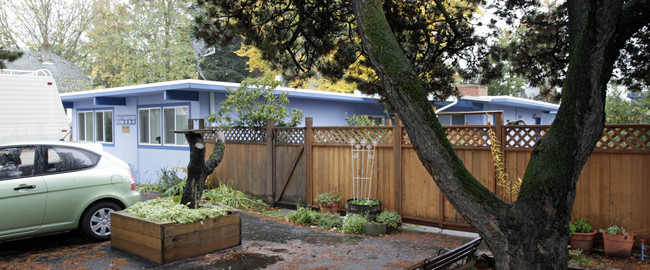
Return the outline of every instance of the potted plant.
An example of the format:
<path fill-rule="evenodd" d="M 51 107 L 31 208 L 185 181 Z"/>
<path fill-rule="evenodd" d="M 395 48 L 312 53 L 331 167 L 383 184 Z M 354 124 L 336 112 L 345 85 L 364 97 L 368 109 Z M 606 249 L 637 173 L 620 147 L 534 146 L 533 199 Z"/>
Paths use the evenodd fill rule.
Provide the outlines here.
<path fill-rule="evenodd" d="M 364 216 L 368 216 L 367 217 L 369 221 L 375 221 L 376 217 L 381 213 L 382 205 L 381 201 L 375 199 L 363 198 L 355 198 L 353 199 L 348 199 L 346 202 L 346 213 L 351 214 L 355 214 Z"/>
<path fill-rule="evenodd" d="M 570 222 L 570 243 L 571 249 L 579 249 L 583 251 L 583 253 L 588 254 L 592 252 L 593 244 L 594 239 L 597 232 L 587 219 L 577 219 Z"/>
<path fill-rule="evenodd" d="M 328 192 L 319 194 L 315 197 L 315 201 L 319 204 L 320 211 L 324 213 L 338 213 L 339 206 L 338 205 L 339 200 L 343 197 L 340 195 L 333 193 L 326 193 Z"/>
<path fill-rule="evenodd" d="M 401 227 L 402 219 L 400 215 L 396 212 L 387 210 L 383 212 L 377 217 L 376 221 L 380 223 L 386 224 L 388 233 L 391 233 L 398 230 Z"/>
<path fill-rule="evenodd" d="M 604 242 L 604 246 L 606 255 L 611 257 L 622 258 L 629 258 L 634 241 L 634 235 L 628 233 L 624 228 L 614 225 L 606 229 L 601 229 L 599 230 L 602 234 Z"/>

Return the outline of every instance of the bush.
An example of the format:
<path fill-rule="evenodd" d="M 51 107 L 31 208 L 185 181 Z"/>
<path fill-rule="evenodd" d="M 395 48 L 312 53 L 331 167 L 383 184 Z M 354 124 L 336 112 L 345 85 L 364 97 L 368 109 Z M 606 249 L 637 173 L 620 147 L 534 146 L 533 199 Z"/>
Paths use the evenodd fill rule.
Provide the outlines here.
<path fill-rule="evenodd" d="M 330 203 L 337 202 L 342 198 L 341 195 L 340 195 L 333 193 L 326 193 L 328 192 L 319 194 L 315 197 L 315 201 L 321 203 Z"/>
<path fill-rule="evenodd" d="M 185 170 L 185 168 L 180 167 L 176 167 L 171 169 L 163 168 L 160 169 L 159 178 L 160 178 L 157 183 L 151 184 L 139 185 L 137 188 L 138 191 L 151 191 L 161 193 L 164 197 L 178 195 L 182 194 L 186 181 L 185 179 L 181 179 L 177 174 L 177 170 Z"/>
<path fill-rule="evenodd" d="M 297 223 L 306 225 L 310 225 L 313 224 L 316 218 L 317 214 L 317 212 L 310 209 L 310 208 L 306 207 L 298 206 L 296 211 L 292 212 L 288 217 L 290 221 Z"/>
<path fill-rule="evenodd" d="M 343 232 L 347 234 L 361 234 L 362 232 L 362 225 L 366 224 L 370 223 L 369 222 L 365 216 L 354 214 L 348 214 L 350 215 L 346 215 L 343 221 Z"/>
<path fill-rule="evenodd" d="M 582 219 L 577 219 L 575 220 L 570 222 L 570 230 L 571 234 L 576 233 L 591 233 L 593 229 L 593 227 L 588 220 Z"/>
<path fill-rule="evenodd" d="M 388 225 L 394 228 L 398 228 L 400 223 L 401 223 L 402 219 L 401 217 L 397 212 L 393 211 L 385 210 L 387 211 L 382 212 L 376 219 L 377 222 L 383 223 Z"/>
<path fill-rule="evenodd" d="M 330 229 L 337 228 L 339 229 L 343 227 L 343 219 L 339 214 L 327 213 L 321 213 L 317 212 L 316 217 L 314 223 L 316 223 L 318 227 L 320 227 L 326 229 Z"/>

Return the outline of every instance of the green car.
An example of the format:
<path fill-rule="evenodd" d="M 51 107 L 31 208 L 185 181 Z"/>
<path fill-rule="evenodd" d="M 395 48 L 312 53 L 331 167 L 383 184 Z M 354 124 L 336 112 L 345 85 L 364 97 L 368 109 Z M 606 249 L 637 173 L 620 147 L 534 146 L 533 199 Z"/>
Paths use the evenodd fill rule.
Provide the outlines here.
<path fill-rule="evenodd" d="M 129 165 L 118 158 L 105 152 L 100 144 L 61 142 L 27 142 L 27 143 L 0 144 L 0 242 L 80 229 L 86 236 L 95 241 L 104 241 L 110 239 L 110 213 L 123 209 L 140 201 L 140 193 L 136 191 L 133 176 Z"/>

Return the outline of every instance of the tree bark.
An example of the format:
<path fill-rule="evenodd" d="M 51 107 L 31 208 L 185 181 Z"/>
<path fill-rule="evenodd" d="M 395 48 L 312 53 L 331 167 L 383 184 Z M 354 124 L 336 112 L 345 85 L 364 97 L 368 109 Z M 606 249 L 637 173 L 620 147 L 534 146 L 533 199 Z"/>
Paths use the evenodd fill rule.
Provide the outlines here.
<path fill-rule="evenodd" d="M 205 154 L 206 150 L 203 135 L 200 133 L 187 132 L 185 136 L 190 147 L 190 160 L 187 169 L 187 181 L 181 200 L 181 204 L 185 204 L 194 209 L 198 208 L 202 196 L 206 178 L 210 175 L 222 160 L 225 150 L 224 138 L 222 133 L 219 133 L 215 142 L 214 149 L 206 163 L 205 158 Z"/>
<path fill-rule="evenodd" d="M 555 121 L 547 134 L 534 149 L 516 202 L 511 204 L 505 202 L 486 188 L 470 174 L 456 155 L 427 99 L 426 90 L 409 63 L 391 31 L 378 0 L 352 0 L 357 25 L 366 53 L 383 85 L 382 95 L 389 100 L 402 119 L 418 157 L 444 195 L 461 215 L 479 232 L 495 256 L 498 269 L 567 269 L 569 256 L 567 248 L 569 231 L 568 226 L 575 197 L 578 176 L 603 130 L 606 85 L 611 76 L 613 65 L 622 47 L 632 34 L 649 22 L 647 1 L 629 1 L 624 5 L 619 1 L 569 1 L 570 62 L 564 87 L 562 104 Z M 635 12 L 623 16 L 630 5 L 637 5 Z"/>

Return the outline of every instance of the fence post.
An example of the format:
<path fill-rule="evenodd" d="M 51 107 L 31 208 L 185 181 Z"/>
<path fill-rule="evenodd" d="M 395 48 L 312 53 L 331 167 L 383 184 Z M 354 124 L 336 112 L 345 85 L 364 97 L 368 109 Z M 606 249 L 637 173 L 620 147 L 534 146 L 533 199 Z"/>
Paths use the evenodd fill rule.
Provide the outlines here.
<path fill-rule="evenodd" d="M 267 163 L 267 198 L 271 206 L 275 206 L 275 185 L 276 187 L 275 178 L 275 159 L 274 130 L 275 128 L 273 119 L 269 119 L 267 123 L 266 132 Z"/>
<path fill-rule="evenodd" d="M 395 195 L 395 204 L 396 210 L 401 216 L 402 212 L 402 166 L 401 162 L 402 158 L 402 147 L 401 149 L 402 133 L 401 122 L 397 113 L 394 116 L 395 120 L 393 128 L 393 142 L 394 160 L 393 164 L 394 168 L 395 190 L 394 197 Z"/>
<path fill-rule="evenodd" d="M 305 120 L 304 145 L 304 153 L 306 168 L 305 175 L 307 184 L 306 186 L 307 202 L 305 203 L 310 204 L 313 200 L 313 196 L 312 192 L 313 188 L 312 167 L 312 145 L 313 133 L 312 129 L 313 123 L 313 117 L 306 117 Z"/>

